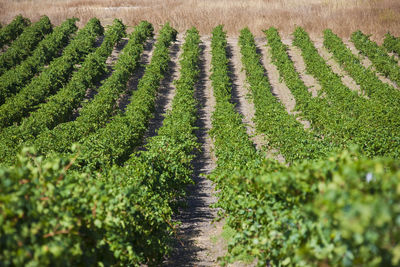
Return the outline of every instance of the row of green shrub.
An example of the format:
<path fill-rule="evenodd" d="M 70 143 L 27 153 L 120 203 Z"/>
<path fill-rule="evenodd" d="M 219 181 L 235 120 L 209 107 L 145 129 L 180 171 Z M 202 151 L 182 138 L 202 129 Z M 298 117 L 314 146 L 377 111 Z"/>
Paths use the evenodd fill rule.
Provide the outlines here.
<path fill-rule="evenodd" d="M 51 24 L 50 20 L 47 16 L 43 16 L 40 20 L 35 23 L 31 25 L 26 27 L 24 30 L 5 52 L 0 55 L 0 76 L 8 70 L 14 67 L 23 61 L 26 57 L 30 56 L 37 45 L 46 35 L 52 32 L 53 28 Z"/>
<path fill-rule="evenodd" d="M 68 82 L 75 70 L 77 64 L 82 63 L 86 55 L 95 50 L 94 45 L 99 35 L 103 34 L 103 29 L 100 23 L 95 20 L 89 22 L 85 28 L 80 31 L 67 47 L 63 50 L 63 54 L 51 62 L 48 67 L 43 70 L 38 76 L 31 80 L 31 82 L 24 86 L 17 94 L 7 98 L 4 104 L 0 106 L 0 129 L 20 122 L 22 118 L 26 116 L 32 111 L 36 109 L 38 104 L 44 102 L 47 97 L 54 94 Z"/>
<path fill-rule="evenodd" d="M 78 19 L 67 19 L 67 20 L 59 26 L 55 28 L 51 34 L 49 34 L 41 41 L 33 52 L 31 56 L 26 59 L 19 65 L 14 68 L 7 71 L 0 78 L 0 104 L 3 104 L 7 98 L 19 92 L 19 90 L 29 83 L 32 78 L 43 70 L 43 67 L 56 57 L 57 57 L 59 53 L 69 42 L 72 37 L 71 35 L 78 29 L 75 23 Z"/>
<path fill-rule="evenodd" d="M 88 171 L 75 165 L 85 156 L 73 147 L 71 158 L 46 158 L 36 156 L 33 150 L 25 150 L 19 155 L 15 166 L 0 169 L 0 187 L 1 197 L 0 234 L 3 240 L 0 245 L 0 261 L 5 265 L 57 265 L 70 266 L 83 265 L 87 266 L 98 265 L 159 265 L 171 248 L 171 237 L 175 231 L 176 223 L 172 223 L 172 215 L 185 191 L 186 185 L 191 182 L 193 153 L 198 146 L 195 134 L 198 104 L 194 98 L 194 90 L 199 74 L 200 39 L 197 30 L 193 28 L 187 32 L 180 63 L 181 67 L 180 79 L 176 83 L 176 94 L 173 100 L 172 109 L 166 116 L 163 125 L 158 131 L 158 135 L 149 139 L 146 146 L 146 150 L 137 155 L 133 152 L 130 159 L 121 167 L 114 165 L 100 172 Z M 161 31 L 156 50 L 160 56 L 153 57 L 152 62 L 165 64 L 162 52 L 176 36 L 176 31 L 167 24 Z M 156 67 L 149 67 L 146 73 L 150 73 Z M 157 77 L 161 77 L 157 73 L 153 73 Z"/>
<path fill-rule="evenodd" d="M 14 18 L 14 20 L 0 29 L 0 49 L 4 47 L 6 45 L 8 45 L 18 37 L 23 31 L 31 23 L 29 19 L 25 18 L 21 15 L 19 15 Z"/>

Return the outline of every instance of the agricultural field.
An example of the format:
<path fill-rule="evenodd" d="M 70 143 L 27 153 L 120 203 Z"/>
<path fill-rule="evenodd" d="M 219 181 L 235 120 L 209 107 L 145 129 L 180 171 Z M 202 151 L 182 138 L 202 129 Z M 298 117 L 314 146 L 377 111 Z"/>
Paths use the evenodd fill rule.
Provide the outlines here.
<path fill-rule="evenodd" d="M 370 15 L 371 22 L 367 24 L 360 19 L 340 27 L 340 22 L 310 24 L 305 12 L 283 25 L 282 18 L 248 21 L 246 17 L 238 17 L 238 23 L 228 21 L 239 9 L 248 8 L 255 14 L 266 16 L 256 8 L 269 7 L 278 10 L 303 10 L 307 5 L 301 2 L 279 1 L 216 1 L 212 10 L 206 5 L 207 1 L 187 1 L 201 9 L 220 14 L 213 21 L 196 22 L 198 18 L 211 13 L 198 12 L 197 17 L 185 16 L 179 21 L 179 12 L 184 12 L 185 4 L 178 1 L 165 2 L 177 17 L 160 16 L 159 1 L 131 1 L 106 8 L 108 1 L 56 1 L 48 10 L 48 15 L 37 15 L 31 1 L 22 0 L 19 9 L 12 3 L 1 1 L 0 56 L 0 266 L 400 266 L 400 34 L 399 5 L 388 0 L 374 1 L 353 1 L 345 10 L 343 2 L 311 1 L 308 16 L 347 16 L 351 12 Z M 138 13 L 131 2 L 140 5 L 154 5 L 153 14 Z M 57 17 L 56 9 L 68 6 L 68 11 Z M 224 16 L 214 10 L 228 6 Z"/>

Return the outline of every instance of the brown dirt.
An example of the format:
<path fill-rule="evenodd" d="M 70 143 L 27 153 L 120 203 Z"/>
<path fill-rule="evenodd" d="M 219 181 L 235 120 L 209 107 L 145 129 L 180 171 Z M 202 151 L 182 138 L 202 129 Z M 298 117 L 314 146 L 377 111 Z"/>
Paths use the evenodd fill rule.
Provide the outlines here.
<path fill-rule="evenodd" d="M 125 46 L 129 41 L 129 38 L 125 38 L 127 37 L 121 39 L 121 40 L 116 47 L 112 52 L 110 56 L 108 57 L 106 61 L 107 67 L 112 68 L 117 60 L 118 60 L 120 53 Z"/>
<path fill-rule="evenodd" d="M 228 52 L 230 59 L 230 66 L 232 86 L 232 101 L 236 104 L 236 108 L 239 113 L 243 115 L 243 123 L 246 127 L 247 133 L 250 137 L 258 151 L 260 150 L 265 146 L 267 142 L 264 135 L 257 133 L 255 128 L 255 124 L 253 120 L 255 113 L 254 105 L 252 101 L 250 101 L 250 95 L 249 86 L 246 80 L 246 76 L 242 66 L 241 59 L 240 48 L 238 44 L 238 38 L 234 38 L 230 37 L 232 38 L 228 38 Z"/>
<path fill-rule="evenodd" d="M 354 54 L 358 56 L 362 64 L 365 68 L 368 68 L 375 72 L 376 76 L 383 82 L 386 83 L 395 88 L 398 88 L 394 82 L 377 72 L 371 61 L 365 56 L 360 54 L 358 50 L 350 40 L 343 40 L 344 42 L 347 46 L 352 52 Z"/>
<path fill-rule="evenodd" d="M 125 46 L 127 44 L 128 40 L 127 38 L 123 38 L 113 49 L 111 55 L 106 59 L 107 72 L 101 80 L 103 81 L 105 80 L 112 75 L 113 71 L 113 67 L 117 61 L 119 56 L 121 52 Z M 94 98 L 102 84 L 103 83 L 99 82 L 92 88 L 87 88 L 85 94 L 84 98 L 82 102 L 88 102 L 92 99 Z M 83 106 L 79 106 L 78 108 L 73 111 L 73 115 L 72 118 L 75 119 L 79 116 L 79 112 Z M 104 36 L 102 36 L 96 43 L 96 47 L 99 47 L 104 38 Z"/>
<path fill-rule="evenodd" d="M 175 87 L 173 84 L 174 79 L 178 76 L 179 71 L 178 68 L 180 51 L 180 47 L 182 43 L 182 39 L 177 39 L 170 48 L 170 55 L 169 70 L 165 75 L 163 80 L 161 81 L 161 85 L 158 91 L 156 100 L 155 105 L 154 117 L 150 120 L 148 128 L 144 136 L 144 145 L 147 139 L 156 135 L 158 129 L 162 126 L 164 118 L 168 108 L 171 106 L 172 99 L 175 94 Z M 183 38 L 180 34 L 178 37 Z M 143 149 L 142 146 L 139 150 Z"/>
<path fill-rule="evenodd" d="M 139 65 L 128 82 L 126 91 L 120 95 L 120 97 L 117 101 L 117 105 L 119 109 L 123 111 L 130 102 L 130 98 L 132 94 L 133 91 L 137 90 L 138 84 L 140 80 L 143 76 L 145 71 L 145 66 L 150 63 L 150 61 L 153 51 L 155 40 L 156 39 L 150 38 L 145 44 L 144 49 L 141 56 Z"/>
<path fill-rule="evenodd" d="M 175 85 L 173 81 L 179 79 L 180 75 L 180 71 L 176 71 L 166 80 L 168 81 L 172 81 L 168 83 L 168 85 L 170 88 L 170 94 L 167 95 L 166 100 L 166 104 L 165 108 L 164 113 L 171 109 L 172 107 L 172 101 L 176 93 L 176 89 Z M 177 55 L 176 53 L 176 58 L 174 63 L 172 64 L 175 64 L 175 68 L 178 69 L 180 66 L 180 62 L 179 64 L 180 57 L 183 51 L 182 49 L 179 49 Z M 184 41 L 184 35 L 180 33 L 177 37 L 176 46 L 177 44 L 180 48 L 181 47 Z"/>
<path fill-rule="evenodd" d="M 388 52 L 388 55 L 396 60 L 399 66 L 400 66 L 400 58 L 398 54 L 397 56 L 397 54 L 392 52 Z"/>
<path fill-rule="evenodd" d="M 217 200 L 213 183 L 205 177 L 216 167 L 216 161 L 213 151 L 212 141 L 208 133 L 211 128 L 211 115 L 214 109 L 215 102 L 209 77 L 210 75 L 211 50 L 209 38 L 202 38 L 202 52 L 200 66 L 200 74 L 199 81 L 196 86 L 195 96 L 198 101 L 198 118 L 197 125 L 199 128 L 196 133 L 201 144 L 201 150 L 193 161 L 194 169 L 193 181 L 196 183 L 188 188 L 187 207 L 181 210 L 176 219 L 182 222 L 178 230 L 178 242 L 176 242 L 172 255 L 165 262 L 163 266 L 218 266 L 217 258 L 224 255 L 226 251 L 226 247 L 221 240 L 213 243 L 213 238 L 220 236 L 222 232 L 223 221 L 218 222 L 214 222 L 217 216 L 218 209 L 210 208 Z"/>
<path fill-rule="evenodd" d="M 289 114 L 293 115 L 297 115 L 299 113 L 294 111 L 295 105 L 296 107 L 296 102 L 294 97 L 289 88 L 288 88 L 283 80 L 281 80 L 279 72 L 276 66 L 272 62 L 270 48 L 269 46 L 266 46 L 266 42 L 265 38 L 257 38 L 256 41 L 258 47 L 262 55 L 263 64 L 266 70 L 268 78 L 270 82 L 272 88 L 272 92 L 284 106 Z M 296 118 L 299 122 L 303 124 L 304 128 L 306 129 L 310 128 L 310 124 L 308 121 L 298 118 Z"/>
<path fill-rule="evenodd" d="M 306 66 L 303 58 L 301 54 L 301 50 L 292 44 L 292 40 L 290 39 L 285 39 L 281 41 L 288 46 L 288 54 L 293 63 L 294 63 L 295 69 L 299 74 L 301 79 L 308 88 L 309 92 L 311 92 L 313 97 L 317 97 L 318 95 L 318 91 L 320 91 L 321 87 L 317 80 L 311 75 L 306 72 Z"/>
<path fill-rule="evenodd" d="M 343 69 L 340 65 L 333 57 L 332 53 L 329 52 L 323 45 L 323 40 L 318 39 L 320 40 L 314 40 L 314 44 L 316 48 L 321 56 L 326 62 L 330 67 L 332 71 L 340 77 L 343 84 L 350 89 L 357 92 L 359 95 L 368 98 L 362 91 L 360 87 L 349 74 L 345 71 Z"/>

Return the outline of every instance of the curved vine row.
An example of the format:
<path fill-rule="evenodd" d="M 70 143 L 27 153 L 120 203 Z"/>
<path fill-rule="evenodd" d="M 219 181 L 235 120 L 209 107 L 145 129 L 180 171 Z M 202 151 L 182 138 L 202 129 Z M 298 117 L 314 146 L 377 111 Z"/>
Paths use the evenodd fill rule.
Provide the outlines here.
<path fill-rule="evenodd" d="M 358 144 L 365 154 L 372 157 L 373 156 L 382 155 L 394 157 L 399 157 L 398 145 L 400 144 L 400 139 L 397 134 L 399 130 L 398 125 L 398 116 L 390 116 L 384 106 L 378 103 L 359 96 L 356 92 L 352 91 L 343 84 L 339 76 L 334 73 L 320 55 L 314 46 L 307 33 L 299 26 L 294 33 L 294 44 L 302 50 L 302 55 L 305 61 L 307 71 L 315 76 L 320 83 L 325 97 L 330 103 L 333 109 L 337 111 L 331 114 L 338 116 L 336 122 L 339 127 L 334 132 L 329 130 L 324 132 L 325 137 L 329 137 L 343 147 L 347 147 L 351 144 Z"/>
<path fill-rule="evenodd" d="M 22 34 L 17 38 L 5 52 L 0 55 L 0 75 L 4 74 L 8 70 L 14 67 L 23 61 L 26 57 L 30 56 L 32 52 L 39 42 L 43 39 L 45 35 L 52 32 L 52 26 L 50 21 L 47 16 L 43 16 L 39 21 L 30 26 L 26 27 Z"/>
<path fill-rule="evenodd" d="M 93 100 L 82 107 L 80 114 L 75 121 L 61 124 L 56 127 L 51 131 L 44 131 L 35 142 L 36 147 L 40 147 L 40 151 L 46 152 L 53 151 L 61 153 L 67 153 L 73 142 L 79 142 L 87 136 L 105 126 L 112 117 L 115 107 L 115 103 L 119 96 L 126 88 L 127 82 L 133 73 L 139 65 L 140 55 L 143 50 L 143 40 L 147 39 L 152 33 L 152 27 L 149 23 L 148 26 L 141 29 L 138 33 L 134 34 L 123 50 L 114 68 L 115 70 L 99 89 L 99 93 L 95 96 Z M 156 47 L 161 47 L 157 50 L 165 50 L 175 38 L 176 32 L 167 23 L 161 31 Z M 154 64 L 154 70 L 167 68 L 163 64 L 164 53 Z M 158 78 L 160 74 L 155 73 L 154 76 Z M 156 48 L 154 54 L 158 53 Z"/>
<path fill-rule="evenodd" d="M 0 138 L 0 157 L 3 159 L 2 162 L 10 164 L 14 161 L 18 150 L 28 142 L 32 142 L 40 133 L 48 129 L 52 129 L 58 124 L 67 121 L 71 119 L 73 110 L 80 104 L 85 95 L 86 89 L 92 86 L 101 79 L 105 73 L 106 65 L 106 61 L 116 43 L 123 37 L 124 33 L 119 24 L 114 27 L 109 27 L 105 33 L 105 37 L 100 47 L 87 56 L 81 67 L 73 75 L 68 84 L 61 89 L 54 95 L 48 98 L 47 102 L 40 105 L 38 109 L 30 113 L 30 115 L 22 120 L 20 125 L 13 125 L 4 129 Z"/>
<path fill-rule="evenodd" d="M 314 132 L 321 134 L 323 132 L 325 139 L 329 138 L 326 132 L 333 132 L 337 133 L 342 125 L 337 123 L 337 121 L 343 118 L 339 111 L 332 106 L 330 104 L 326 98 L 318 97 L 312 97 L 312 95 L 296 70 L 293 62 L 290 58 L 287 51 L 287 46 L 283 44 L 276 28 L 272 27 L 265 31 L 265 32 L 268 43 L 267 44 L 271 49 L 271 56 L 272 62 L 276 65 L 280 75 L 295 98 L 296 102 L 295 110 L 301 112 L 298 116 L 302 117 L 309 121 L 312 127 Z"/>
<path fill-rule="evenodd" d="M 47 35 L 38 45 L 31 55 L 19 65 L 3 74 L 0 78 L 0 104 L 4 103 L 8 97 L 15 94 L 36 75 L 42 70 L 44 65 L 47 64 L 56 57 L 61 49 L 69 43 L 71 35 L 77 30 L 75 23 L 78 19 L 68 19 L 63 23 L 54 29 L 52 33 Z"/>
<path fill-rule="evenodd" d="M 148 126 L 149 121 L 154 111 L 156 96 L 162 80 L 165 76 L 168 69 L 168 62 L 170 61 L 169 50 L 170 43 L 175 40 L 177 32 L 167 23 L 161 31 L 152 56 L 151 63 L 147 65 L 143 76 L 140 80 L 136 91 L 134 91 L 124 113 L 116 115 L 105 127 L 100 129 L 89 136 L 83 141 L 82 150 L 87 164 L 93 167 L 105 166 L 115 164 L 122 164 L 129 156 L 134 148 L 142 143 L 143 136 Z"/>
<path fill-rule="evenodd" d="M 371 99 L 375 99 L 379 100 L 381 104 L 385 105 L 387 109 L 398 108 L 400 103 L 400 91 L 387 84 L 382 82 L 370 69 L 363 67 L 357 56 L 354 55 L 349 48 L 348 49 L 341 39 L 330 30 L 324 30 L 324 44 L 334 56 L 335 58 L 340 64 L 355 80 Z"/>
<path fill-rule="evenodd" d="M 0 33 L 0 49 L 1 49 L 6 45 L 8 45 L 18 37 L 23 31 L 26 27 L 30 25 L 30 20 L 26 18 L 25 18 L 21 15 L 19 15 L 14 18 L 14 20 L 7 25 L 1 28 Z"/>
<path fill-rule="evenodd" d="M 98 36 L 103 33 L 103 29 L 98 20 L 96 19 L 90 21 L 86 27 L 78 33 L 76 37 L 71 42 L 64 50 L 62 55 L 51 62 L 49 66 L 45 69 L 27 85 L 21 89 L 19 93 L 7 99 L 4 104 L 0 107 L 0 129 L 15 123 L 19 123 L 21 119 L 37 108 L 37 105 L 43 102 L 48 96 L 53 94 L 59 89 L 63 87 L 69 80 L 75 69 L 75 65 L 83 61 L 85 56 L 94 50 L 94 44 Z"/>
<path fill-rule="evenodd" d="M 371 61 L 374 67 L 382 74 L 390 79 L 398 85 L 400 85 L 400 68 L 397 62 L 394 58 L 389 56 L 384 49 L 380 47 L 374 42 L 370 40 L 368 36 L 364 34 L 360 31 L 356 31 L 351 35 L 351 39 L 355 46 L 360 52 L 368 57 Z"/>
<path fill-rule="evenodd" d="M 318 158 L 322 157 L 329 149 L 329 143 L 325 142 L 319 137 L 311 132 L 305 131 L 302 124 L 297 121 L 294 116 L 289 115 L 286 111 L 284 107 L 271 92 L 271 86 L 268 80 L 268 77 L 264 75 L 264 69 L 260 62 L 260 57 L 257 53 L 254 37 L 247 27 L 240 32 L 239 43 L 241 47 L 242 61 L 250 87 L 254 101 L 255 109 L 255 119 L 256 127 L 258 131 L 266 134 L 269 145 L 278 149 L 288 162 L 292 162 L 299 159 Z"/>
<path fill-rule="evenodd" d="M 389 33 L 385 35 L 383 46 L 386 50 L 390 52 L 394 52 L 398 55 L 400 55 L 400 38 L 394 36 Z"/>

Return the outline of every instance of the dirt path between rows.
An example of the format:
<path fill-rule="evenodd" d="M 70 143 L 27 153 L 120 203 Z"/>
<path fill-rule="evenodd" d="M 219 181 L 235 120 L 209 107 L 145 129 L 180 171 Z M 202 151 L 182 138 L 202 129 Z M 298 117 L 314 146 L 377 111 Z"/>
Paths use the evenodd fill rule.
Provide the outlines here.
<path fill-rule="evenodd" d="M 291 59 L 294 64 L 295 70 L 298 72 L 300 77 L 308 89 L 309 93 L 310 91 L 313 97 L 317 97 L 318 93 L 321 89 L 321 87 L 317 80 L 311 75 L 307 73 L 306 68 L 306 66 L 303 58 L 301 54 L 301 50 L 297 47 L 292 44 L 292 40 L 288 39 L 285 39 L 281 41 L 286 45 L 287 45 L 288 49 L 287 51 L 290 59 Z"/>
<path fill-rule="evenodd" d="M 148 139 L 156 135 L 157 135 L 157 130 L 162 126 L 164 118 L 168 109 L 171 107 L 171 103 L 173 98 L 175 94 L 176 89 L 173 82 L 179 75 L 179 57 L 181 53 L 182 35 L 179 35 L 176 41 L 171 45 L 170 49 L 170 61 L 168 64 L 168 70 L 161 82 L 160 88 L 158 90 L 156 99 L 155 103 L 155 107 L 154 116 L 150 120 L 148 128 L 143 138 L 143 146 L 138 149 L 142 150 Z"/>
<path fill-rule="evenodd" d="M 375 72 L 376 76 L 383 82 L 386 83 L 395 88 L 398 88 L 394 82 L 393 82 L 388 78 L 387 78 L 378 72 L 374 66 L 372 64 L 368 57 L 365 56 L 360 54 L 359 51 L 350 40 L 343 40 L 345 44 L 351 51 L 354 55 L 358 56 L 362 65 L 366 68 L 368 68 Z"/>
<path fill-rule="evenodd" d="M 126 106 L 130 103 L 130 99 L 132 95 L 133 91 L 137 90 L 138 84 L 140 80 L 143 76 L 145 71 L 145 67 L 150 63 L 150 59 L 151 59 L 154 47 L 155 40 L 156 39 L 152 38 L 145 43 L 143 52 L 142 53 L 139 63 L 139 65 L 128 82 L 126 91 L 120 95 L 120 97 L 117 101 L 117 105 L 121 110 L 125 110 Z"/>
<path fill-rule="evenodd" d="M 297 115 L 299 112 L 294 111 L 296 104 L 295 98 L 294 97 L 290 90 L 286 85 L 283 79 L 281 79 L 279 72 L 275 64 L 273 64 L 271 56 L 270 47 L 266 45 L 266 41 L 265 38 L 257 38 L 256 43 L 262 55 L 264 68 L 265 68 L 272 88 L 272 92 L 284 106 L 287 112 L 291 115 Z M 310 123 L 304 119 L 296 118 L 303 126 L 305 130 L 306 129 L 310 128 Z"/>
<path fill-rule="evenodd" d="M 180 210 L 179 214 L 176 219 L 182 223 L 179 228 L 177 240 L 174 245 L 173 253 L 165 262 L 163 266 L 218 266 L 217 258 L 226 254 L 226 244 L 223 244 L 223 240 L 218 239 L 222 232 L 223 221 L 217 222 L 213 222 L 217 215 L 218 210 L 210 206 L 217 201 L 213 183 L 203 176 L 210 174 L 212 170 L 216 167 L 216 161 L 213 151 L 213 144 L 208 132 L 211 128 L 211 117 L 215 104 L 215 100 L 211 86 L 210 77 L 211 52 L 210 41 L 208 37 L 203 37 L 201 46 L 200 77 L 195 89 L 195 96 L 198 101 L 198 118 L 197 125 L 199 128 L 196 133 L 201 144 L 201 150 L 197 155 L 193 162 L 194 170 L 194 184 L 188 187 L 187 207 Z"/>
<path fill-rule="evenodd" d="M 399 67 L 400 67 L 400 59 L 399 55 L 398 55 L 394 52 L 388 52 L 388 55 L 396 60 Z"/>
<path fill-rule="evenodd" d="M 228 42 L 227 47 L 228 57 L 230 58 L 229 67 L 231 73 L 232 91 L 232 101 L 236 104 L 236 108 L 239 113 L 243 115 L 243 123 L 246 127 L 247 133 L 250 137 L 254 144 L 257 150 L 261 150 L 265 146 L 267 142 L 264 135 L 256 133 L 256 129 L 255 124 L 253 120 L 255 115 L 255 110 L 254 105 L 250 98 L 249 86 L 246 80 L 246 75 L 243 69 L 241 61 L 241 56 L 240 49 L 237 38 L 228 38 L 227 41 Z"/>
<path fill-rule="evenodd" d="M 172 71 L 166 75 L 166 78 L 162 82 L 162 87 L 161 94 L 164 88 L 169 92 L 165 97 L 165 106 L 163 112 L 164 112 L 163 116 L 165 116 L 165 113 L 172 108 L 172 101 L 176 93 L 176 87 L 173 81 L 180 78 L 180 62 L 179 62 L 181 54 L 183 53 L 182 46 L 184 42 L 184 38 L 185 38 L 183 34 L 179 34 L 176 41 L 172 47 L 173 52 L 171 56 L 171 61 L 169 67 Z M 156 112 L 158 113 L 158 109 Z"/>
<path fill-rule="evenodd" d="M 179 214 L 175 219 L 181 222 L 172 254 L 169 258 L 165 260 L 163 266 L 219 266 L 219 257 L 224 256 L 227 252 L 227 242 L 223 237 L 225 220 L 215 221 L 217 218 L 218 209 L 211 207 L 217 200 L 215 188 L 213 182 L 206 178 L 205 176 L 211 173 L 216 167 L 216 160 L 213 150 L 213 141 L 208 133 L 212 126 L 211 117 L 215 107 L 216 101 L 214 97 L 210 79 L 211 57 L 211 38 L 203 35 L 201 47 L 200 77 L 195 89 L 195 96 L 198 101 L 198 117 L 196 134 L 201 145 L 201 149 L 193 162 L 194 170 L 194 174 L 193 179 L 195 184 L 188 187 L 187 207 L 180 210 Z M 254 266 L 246 263 L 237 262 L 226 266 L 231 267 Z M 251 107 L 246 107 L 246 109 L 251 109 Z"/>
<path fill-rule="evenodd" d="M 361 96 L 368 98 L 362 91 L 360 87 L 354 80 L 340 65 L 334 58 L 332 54 L 323 46 L 323 40 L 314 40 L 314 44 L 317 50 L 321 57 L 325 60 L 326 64 L 330 67 L 332 71 L 340 77 L 343 84 L 351 90 L 356 92 Z"/>

